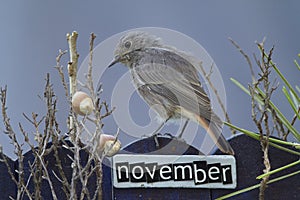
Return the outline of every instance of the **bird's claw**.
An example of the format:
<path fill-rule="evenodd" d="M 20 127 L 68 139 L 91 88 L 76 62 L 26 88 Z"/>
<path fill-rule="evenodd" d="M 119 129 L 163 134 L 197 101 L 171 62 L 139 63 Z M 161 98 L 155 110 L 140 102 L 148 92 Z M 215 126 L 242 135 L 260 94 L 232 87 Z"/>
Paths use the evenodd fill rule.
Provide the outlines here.
<path fill-rule="evenodd" d="M 164 133 L 164 135 L 170 137 L 172 139 L 176 139 L 174 140 L 180 141 L 186 143 L 186 142 L 182 137 L 178 137 L 174 136 L 170 133 Z"/>
<path fill-rule="evenodd" d="M 174 136 L 170 133 L 165 133 L 162 135 L 170 137 L 172 139 L 177 137 Z"/>
<path fill-rule="evenodd" d="M 160 133 L 153 133 L 155 134 L 147 135 L 146 134 L 142 136 L 142 138 L 146 138 L 153 137 L 153 138 L 155 142 L 156 147 L 159 147 L 160 146 L 158 140 L 158 138 L 156 137 L 161 136 L 163 135 Z"/>

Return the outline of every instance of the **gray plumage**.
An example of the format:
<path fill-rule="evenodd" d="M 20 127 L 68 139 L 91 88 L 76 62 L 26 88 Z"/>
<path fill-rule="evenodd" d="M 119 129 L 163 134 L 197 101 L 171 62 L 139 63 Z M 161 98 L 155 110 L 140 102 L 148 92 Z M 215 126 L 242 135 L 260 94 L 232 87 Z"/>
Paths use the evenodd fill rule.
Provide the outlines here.
<path fill-rule="evenodd" d="M 233 150 L 221 133 L 222 122 L 216 114 L 212 111 L 211 107 L 210 100 L 201 85 L 198 74 L 191 57 L 173 47 L 167 46 L 162 43 L 160 39 L 145 32 L 130 32 L 121 38 L 115 50 L 115 58 L 109 67 L 118 62 L 125 64 L 129 69 L 131 73 L 133 81 L 141 97 L 145 100 L 147 104 L 157 112 L 159 116 L 165 120 L 183 117 L 197 122 L 206 129 L 221 151 L 230 154 L 234 154 Z M 160 105 L 158 107 L 153 105 Z"/>

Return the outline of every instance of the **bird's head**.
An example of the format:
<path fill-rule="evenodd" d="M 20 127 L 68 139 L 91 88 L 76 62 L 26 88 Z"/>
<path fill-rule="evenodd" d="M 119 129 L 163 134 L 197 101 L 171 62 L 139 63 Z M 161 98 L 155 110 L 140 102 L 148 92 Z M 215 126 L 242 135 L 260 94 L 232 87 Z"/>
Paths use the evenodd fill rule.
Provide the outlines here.
<path fill-rule="evenodd" d="M 131 58 L 130 54 L 135 51 L 139 51 L 145 48 L 150 47 L 160 47 L 161 45 L 160 39 L 155 36 L 149 34 L 145 32 L 138 31 L 134 31 L 128 33 L 122 37 L 121 36 L 120 40 L 117 45 L 114 52 L 114 60 L 110 63 L 108 67 L 110 67 L 119 62 L 124 63 L 122 64 L 128 65 L 128 64 L 132 58 Z"/>

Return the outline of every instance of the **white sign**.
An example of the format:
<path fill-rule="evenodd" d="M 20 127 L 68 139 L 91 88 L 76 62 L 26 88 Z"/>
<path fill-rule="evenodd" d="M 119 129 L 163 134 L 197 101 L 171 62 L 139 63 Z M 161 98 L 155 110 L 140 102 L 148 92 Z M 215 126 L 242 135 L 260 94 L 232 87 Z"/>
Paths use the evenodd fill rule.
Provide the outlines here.
<path fill-rule="evenodd" d="M 138 188 L 142 187 L 173 188 L 225 188 L 232 189 L 236 187 L 236 170 L 235 157 L 228 155 L 214 155 L 210 156 L 194 155 L 142 155 L 122 154 L 118 154 L 113 157 L 113 185 L 117 188 Z"/>

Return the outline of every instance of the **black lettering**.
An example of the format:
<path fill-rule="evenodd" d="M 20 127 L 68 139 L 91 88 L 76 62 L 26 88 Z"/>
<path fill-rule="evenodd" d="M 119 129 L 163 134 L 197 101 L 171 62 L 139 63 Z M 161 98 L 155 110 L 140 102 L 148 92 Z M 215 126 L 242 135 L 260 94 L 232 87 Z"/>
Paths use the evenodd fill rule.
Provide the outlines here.
<path fill-rule="evenodd" d="M 221 173 L 221 167 L 220 163 L 216 163 L 212 164 L 208 164 L 207 166 L 208 170 L 207 172 L 209 181 L 209 183 L 213 183 L 222 182 Z"/>
<path fill-rule="evenodd" d="M 231 165 L 223 165 L 225 166 L 221 166 L 222 174 L 223 184 L 231 184 L 233 183 L 232 176 Z"/>
<path fill-rule="evenodd" d="M 208 183 L 207 170 L 207 162 L 205 161 L 195 161 L 193 162 L 194 166 L 194 181 L 195 185 L 198 185 Z"/>
<path fill-rule="evenodd" d="M 160 181 L 166 181 L 173 180 L 173 177 L 172 164 L 169 164 L 165 165 L 159 165 L 159 169 Z"/>
<path fill-rule="evenodd" d="M 129 163 L 127 162 L 123 162 L 119 163 L 116 163 L 116 169 L 117 181 L 120 182 L 129 182 Z"/>
<path fill-rule="evenodd" d="M 138 163 L 130 164 L 130 178 L 131 182 L 146 182 L 146 178 L 145 171 L 144 163 L 142 162 L 140 163 Z"/>
<path fill-rule="evenodd" d="M 145 164 L 145 168 L 146 178 L 148 183 L 156 182 L 160 181 L 160 176 L 157 163 L 148 163 L 150 164 Z"/>
<path fill-rule="evenodd" d="M 173 164 L 174 181 L 178 181 L 193 180 L 193 164 L 191 163 L 179 163 L 177 164 Z"/>
<path fill-rule="evenodd" d="M 222 165 L 222 160 L 220 160 L 220 163 L 207 163 L 207 160 L 202 160 L 200 161 L 194 161 L 183 163 L 178 162 L 170 163 L 165 163 L 159 166 L 159 162 L 147 163 L 141 162 L 135 163 L 123 162 L 115 163 L 115 168 L 114 170 L 115 174 L 117 183 L 124 183 L 130 182 L 139 184 L 132 184 L 133 186 L 137 186 L 143 183 L 144 187 L 153 187 L 157 186 L 160 187 L 173 186 L 186 187 L 183 185 L 185 181 L 189 181 L 189 185 L 194 182 L 194 187 L 205 187 L 211 187 L 210 183 L 214 183 L 216 188 L 230 188 L 235 181 L 232 172 L 232 168 L 236 166 L 229 163 Z M 168 183 L 155 185 L 156 182 L 163 182 L 166 181 L 171 181 Z M 121 185 L 126 186 L 125 184 Z"/>

